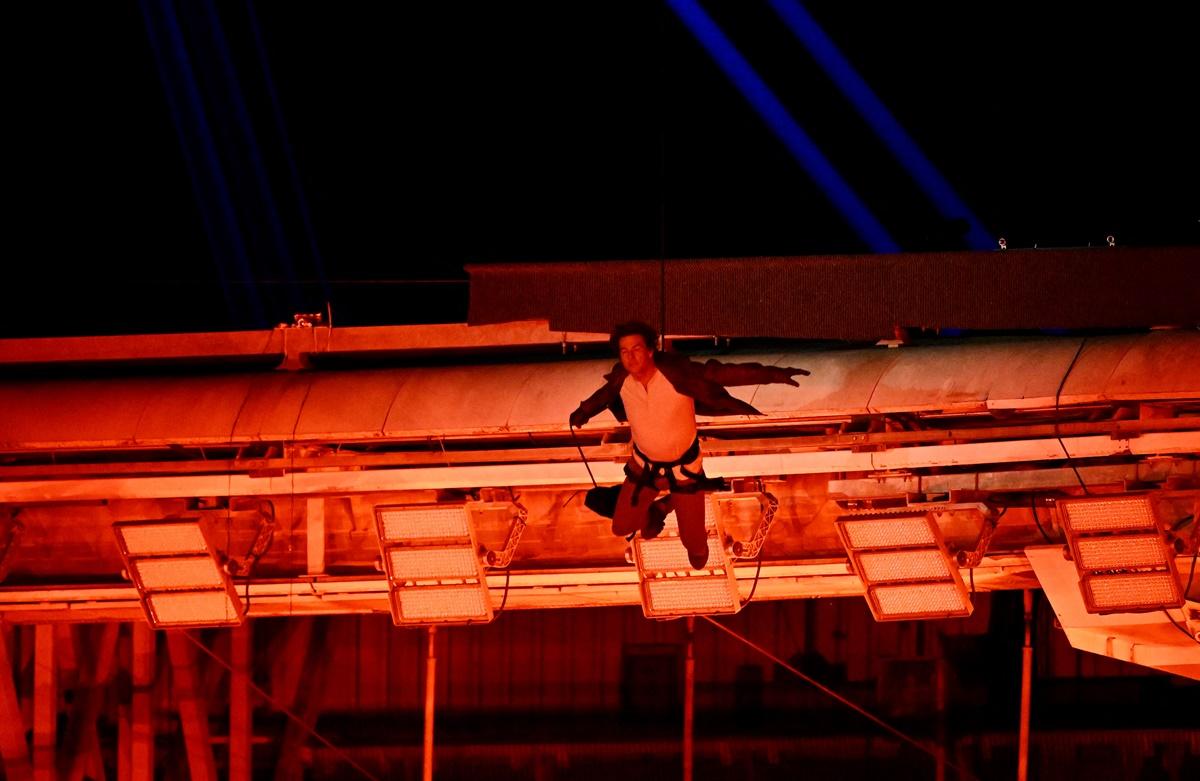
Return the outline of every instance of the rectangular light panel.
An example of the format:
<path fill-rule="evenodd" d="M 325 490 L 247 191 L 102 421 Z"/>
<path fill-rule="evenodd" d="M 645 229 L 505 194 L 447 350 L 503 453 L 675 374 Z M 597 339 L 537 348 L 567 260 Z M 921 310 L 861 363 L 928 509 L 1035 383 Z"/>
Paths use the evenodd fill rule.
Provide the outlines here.
<path fill-rule="evenodd" d="M 937 545 L 938 541 L 927 517 L 923 515 L 911 517 L 896 517 L 872 519 L 857 519 L 840 521 L 839 524 L 850 547 L 856 549 L 870 549 Z"/>
<path fill-rule="evenodd" d="M 1091 571 L 1106 570 L 1150 568 L 1161 568 L 1169 566 L 1166 547 L 1161 537 L 1155 533 L 1151 535 L 1130 535 L 1081 538 L 1076 540 L 1077 565 L 1082 569 Z"/>
<path fill-rule="evenodd" d="M 912 584 L 872 586 L 868 591 L 868 600 L 878 620 L 966 616 L 970 615 L 972 606 L 963 588 L 957 582 L 932 582 Z"/>
<path fill-rule="evenodd" d="M 713 577 L 679 577 L 650 579 L 646 583 L 649 612 L 657 616 L 720 612 L 732 612 L 737 608 L 739 598 L 736 589 L 736 583 L 725 575 Z"/>
<path fill-rule="evenodd" d="M 463 539 L 471 536 L 467 508 L 463 506 L 434 506 L 415 505 L 377 508 L 380 540 L 385 543 L 419 540 L 448 539 Z"/>
<path fill-rule="evenodd" d="M 210 591 L 150 593 L 146 597 L 147 609 L 152 617 L 151 623 L 157 627 L 168 625 L 178 626 L 189 625 L 237 624 L 241 622 L 241 614 L 227 592 L 214 590 Z"/>
<path fill-rule="evenodd" d="M 1172 572 L 1133 573 L 1116 575 L 1089 575 L 1082 578 L 1083 594 L 1089 610 L 1093 612 L 1141 612 L 1159 610 L 1169 607 L 1181 607 L 1184 603 L 1184 596 L 1177 576 Z"/>
<path fill-rule="evenodd" d="M 480 577 L 480 565 L 475 549 L 465 546 L 449 547 L 425 546 L 421 547 L 389 548 L 387 552 L 391 570 L 390 575 L 396 581 L 408 581 L 428 579 L 474 578 Z"/>
<path fill-rule="evenodd" d="M 946 557 L 940 549 L 934 548 L 879 552 L 866 552 L 853 554 L 864 581 L 870 583 L 921 580 L 947 580 L 952 577 Z"/>
<path fill-rule="evenodd" d="M 152 524 L 114 524 L 114 529 L 122 543 L 126 553 L 131 556 L 137 556 L 188 553 L 204 553 L 208 551 L 208 547 L 198 522 L 187 522 Z"/>
<path fill-rule="evenodd" d="M 634 541 L 640 556 L 642 571 L 648 573 L 688 571 L 692 570 L 687 551 L 680 540 L 674 537 L 660 537 L 647 541 L 637 537 Z M 710 534 L 707 538 L 709 557 L 709 566 L 719 566 L 725 554 L 715 535 Z"/>
<path fill-rule="evenodd" d="M 418 623 L 488 621 L 492 619 L 492 611 L 486 586 L 478 585 L 452 586 L 402 587 L 395 590 L 396 603 L 399 612 L 398 623 Z"/>
<path fill-rule="evenodd" d="M 1099 532 L 1141 530 L 1158 531 L 1148 496 L 1115 498 L 1093 498 L 1062 501 L 1058 503 L 1067 530 L 1076 534 L 1083 534 Z"/>
<path fill-rule="evenodd" d="M 143 588 L 151 591 L 188 589 L 225 588 L 225 578 L 210 555 L 189 557 L 162 557 L 130 560 L 133 573 Z"/>

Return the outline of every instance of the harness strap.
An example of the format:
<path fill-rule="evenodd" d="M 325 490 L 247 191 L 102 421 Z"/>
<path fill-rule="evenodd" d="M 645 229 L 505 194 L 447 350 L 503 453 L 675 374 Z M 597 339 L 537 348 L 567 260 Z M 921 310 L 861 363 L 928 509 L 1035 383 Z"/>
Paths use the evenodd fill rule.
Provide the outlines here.
<path fill-rule="evenodd" d="M 672 461 L 655 461 L 646 456 L 634 442 L 633 447 L 635 454 L 643 461 L 643 470 L 636 483 L 635 490 L 631 499 L 631 504 L 636 507 L 641 488 L 654 489 L 656 480 L 660 477 L 665 478 L 671 491 L 676 490 L 677 482 L 674 472 L 674 467 L 682 467 L 696 460 L 700 454 L 700 444 L 697 436 L 687 450 L 678 458 Z"/>

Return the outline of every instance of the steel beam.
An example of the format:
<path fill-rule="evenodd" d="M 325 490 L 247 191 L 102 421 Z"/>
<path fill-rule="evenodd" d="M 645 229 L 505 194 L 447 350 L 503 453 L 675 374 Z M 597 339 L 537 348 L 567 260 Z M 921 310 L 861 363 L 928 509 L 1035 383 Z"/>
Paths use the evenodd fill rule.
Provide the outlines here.
<path fill-rule="evenodd" d="M 182 630 L 167 630 L 168 650 L 173 669 L 173 682 L 183 729 L 189 768 L 192 781 L 216 781 L 216 769 L 212 751 L 209 731 L 207 702 L 201 687 L 197 667 L 195 650 L 187 634 Z"/>

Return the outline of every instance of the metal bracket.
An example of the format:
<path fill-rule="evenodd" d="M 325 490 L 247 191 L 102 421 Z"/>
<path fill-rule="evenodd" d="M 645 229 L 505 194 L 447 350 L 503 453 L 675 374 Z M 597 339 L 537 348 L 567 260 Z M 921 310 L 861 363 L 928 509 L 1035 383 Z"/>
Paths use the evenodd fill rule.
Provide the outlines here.
<path fill-rule="evenodd" d="M 752 559 L 757 557 L 765 541 L 779 506 L 778 499 L 772 494 L 762 490 L 759 494 L 759 498 L 762 515 L 760 522 L 749 541 L 744 542 L 738 541 L 733 544 L 733 557 L 741 559 Z"/>
<path fill-rule="evenodd" d="M 498 552 L 489 550 L 486 555 L 486 562 L 489 567 L 500 568 L 505 568 L 509 566 L 525 529 L 527 525 L 528 511 L 514 496 L 511 501 L 515 512 L 503 549 Z"/>

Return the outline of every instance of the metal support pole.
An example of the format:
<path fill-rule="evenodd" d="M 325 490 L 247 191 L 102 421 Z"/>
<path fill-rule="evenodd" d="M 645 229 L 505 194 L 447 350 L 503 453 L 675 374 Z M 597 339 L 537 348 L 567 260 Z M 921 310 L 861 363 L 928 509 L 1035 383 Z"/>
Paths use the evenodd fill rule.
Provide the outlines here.
<path fill-rule="evenodd" d="M 252 711 L 250 701 L 250 687 L 252 652 L 251 623 L 247 623 L 233 629 L 231 634 L 232 658 L 232 672 L 230 680 L 229 763 L 229 781 L 249 781 L 252 774 Z"/>
<path fill-rule="evenodd" d="M 35 629 L 33 746 L 34 781 L 53 781 L 56 776 L 57 702 L 57 680 L 55 658 L 55 633 L 53 624 L 38 624 Z"/>
<path fill-rule="evenodd" d="M 946 781 L 946 759 L 947 745 L 946 712 L 947 703 L 946 690 L 946 660 L 939 654 L 936 664 L 935 692 L 937 713 L 937 746 L 936 781 Z"/>
<path fill-rule="evenodd" d="M 8 649 L 8 643 L 13 634 L 8 626 L 0 625 L 0 754 L 3 758 L 5 778 L 17 781 L 27 781 L 32 778 L 32 768 L 26 736 L 25 721 L 21 712 L 13 665 Z"/>
<path fill-rule="evenodd" d="M 154 781 L 154 736 L 153 705 L 151 691 L 154 682 L 156 662 L 156 635 L 145 621 L 136 621 L 132 623 L 133 633 L 132 679 L 133 689 L 131 704 L 132 729 L 130 762 L 133 781 Z"/>
<path fill-rule="evenodd" d="M 694 695 L 695 673 L 694 642 L 694 616 L 687 616 L 687 639 L 685 669 L 684 711 L 683 754 L 683 781 L 692 781 L 694 764 Z"/>
<path fill-rule="evenodd" d="M 423 770 L 422 781 L 432 781 L 433 775 L 434 727 L 434 708 L 436 688 L 436 626 L 430 626 L 426 628 L 427 644 L 425 692 L 424 727 Z"/>
<path fill-rule="evenodd" d="M 1033 608 L 1033 595 L 1031 590 L 1025 589 L 1023 593 L 1025 629 L 1022 657 L 1022 677 L 1018 767 L 1018 781 L 1027 781 L 1030 726 L 1030 710 L 1032 667 L 1032 647 L 1031 643 Z"/>

